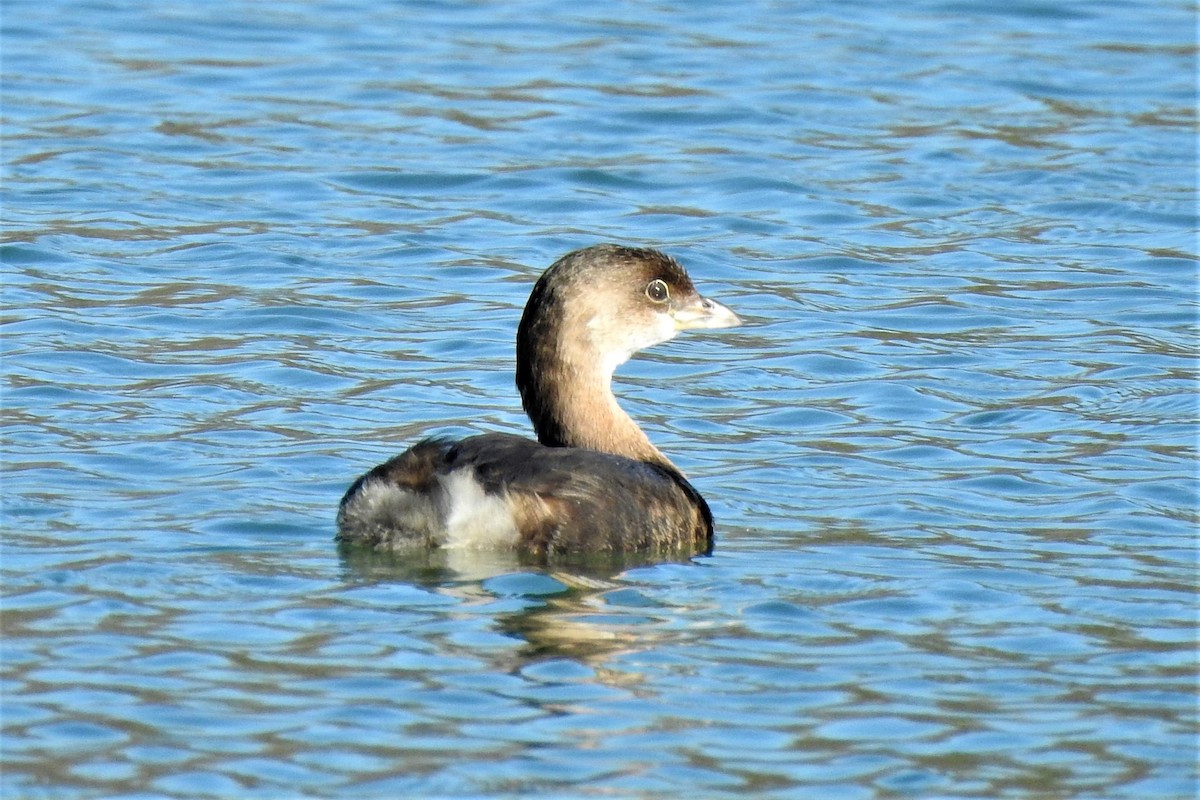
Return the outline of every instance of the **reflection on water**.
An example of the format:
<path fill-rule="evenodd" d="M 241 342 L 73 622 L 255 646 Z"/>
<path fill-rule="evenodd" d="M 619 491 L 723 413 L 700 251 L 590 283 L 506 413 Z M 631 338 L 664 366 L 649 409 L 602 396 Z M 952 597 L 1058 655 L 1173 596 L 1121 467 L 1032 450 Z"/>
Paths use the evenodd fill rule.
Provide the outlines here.
<path fill-rule="evenodd" d="M 549 567 L 531 562 L 516 552 L 469 549 L 441 549 L 407 554 L 344 545 L 339 551 L 350 580 L 383 583 L 398 581 L 417 585 L 468 604 L 489 603 L 500 597 L 518 598 L 523 602 L 517 610 L 495 615 L 495 630 L 513 638 L 521 646 L 505 658 L 518 657 L 524 662 L 565 658 L 593 664 L 632 648 L 650 648 L 655 643 L 653 637 L 636 636 L 620 627 L 604 625 L 605 606 L 613 599 L 625 606 L 636 591 L 628 588 L 621 576 L 628 570 L 668 562 L 661 557 L 598 553 L 578 554 L 571 559 Z M 690 563 L 684 557 L 678 563 Z"/>
<path fill-rule="evenodd" d="M 1194 798 L 1196 681 L 1195 42 L 1186 5 L 974 2 L 741 4 L 415 4 L 9 3 L 4 12 L 3 316 L 0 785 L 6 797 L 310 797 L 621 796 Z M 707 497 L 718 523 L 715 553 L 695 560 L 536 565 L 508 554 L 457 552 L 399 557 L 337 549 L 332 540 L 336 503 L 352 478 L 428 433 L 529 432 L 512 380 L 512 336 L 532 280 L 562 252 L 607 239 L 664 247 L 748 321 L 734 341 L 697 335 L 657 348 L 621 368 L 615 386 L 625 406 Z"/>

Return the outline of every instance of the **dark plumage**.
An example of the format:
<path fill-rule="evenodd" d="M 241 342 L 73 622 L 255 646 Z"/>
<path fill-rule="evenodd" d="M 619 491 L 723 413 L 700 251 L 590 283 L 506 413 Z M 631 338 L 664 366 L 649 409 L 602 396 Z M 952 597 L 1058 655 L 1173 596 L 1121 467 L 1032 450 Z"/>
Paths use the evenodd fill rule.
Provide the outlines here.
<path fill-rule="evenodd" d="M 656 250 L 599 245 L 570 253 L 551 266 L 535 284 L 518 329 L 516 382 L 539 441 L 506 434 L 484 434 L 457 441 L 429 438 L 360 477 L 345 494 L 338 512 L 338 539 L 382 548 L 487 546 L 516 548 L 537 555 L 591 552 L 709 552 L 712 544 L 712 516 L 703 498 L 618 406 L 609 386 L 613 370 L 638 350 L 671 338 L 679 329 L 729 327 L 741 323 L 730 310 L 699 295 L 680 264 Z"/>

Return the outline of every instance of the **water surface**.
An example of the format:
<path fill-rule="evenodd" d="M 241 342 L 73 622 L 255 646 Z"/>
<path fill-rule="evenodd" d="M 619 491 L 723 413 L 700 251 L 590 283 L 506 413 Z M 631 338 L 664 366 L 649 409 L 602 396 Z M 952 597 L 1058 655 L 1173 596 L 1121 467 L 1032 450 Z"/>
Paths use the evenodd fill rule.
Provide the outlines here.
<path fill-rule="evenodd" d="M 617 3 L 586 10 L 548 3 L 183 2 L 11 2 L 3 26 L 3 622 L 2 783 L 5 797 L 681 797 L 1193 798 L 1196 791 L 1195 14 L 1188 3 L 981 2 Z M 750 323 L 737 331 L 688 335 L 625 365 L 617 382 L 624 404 L 709 499 L 719 523 L 716 553 L 690 562 L 540 570 L 503 554 L 410 560 L 338 551 L 331 541 L 336 501 L 354 476 L 428 432 L 528 431 L 511 378 L 513 332 L 532 280 L 564 251 L 605 240 L 663 246 Z"/>

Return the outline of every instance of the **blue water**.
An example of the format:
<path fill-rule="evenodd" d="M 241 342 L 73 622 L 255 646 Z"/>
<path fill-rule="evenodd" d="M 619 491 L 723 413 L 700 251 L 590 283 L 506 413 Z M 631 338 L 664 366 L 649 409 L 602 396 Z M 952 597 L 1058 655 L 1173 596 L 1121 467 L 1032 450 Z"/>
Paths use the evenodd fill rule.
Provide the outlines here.
<path fill-rule="evenodd" d="M 1191 3 L 941 0 L 911 2 L 555 3 L 6 1 L 3 16 L 3 490 L 0 786 L 6 798 L 215 797 L 1193 798 L 1197 791 L 1195 16 Z M 719 524 L 713 557 L 596 571 L 535 570 L 504 554 L 402 560 L 337 551 L 332 542 L 336 501 L 355 476 L 427 432 L 528 431 L 512 381 L 512 333 L 533 278 L 562 252 L 602 240 L 661 246 L 686 263 L 700 287 L 747 319 L 744 329 L 686 336 L 626 364 L 616 381 L 623 404 L 708 498 Z"/>

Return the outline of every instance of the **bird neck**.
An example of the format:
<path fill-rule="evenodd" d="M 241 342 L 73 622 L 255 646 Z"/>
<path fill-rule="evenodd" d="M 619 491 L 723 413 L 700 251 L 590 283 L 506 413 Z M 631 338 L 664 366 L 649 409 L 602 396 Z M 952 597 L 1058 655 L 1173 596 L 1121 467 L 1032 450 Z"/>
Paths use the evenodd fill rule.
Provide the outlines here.
<path fill-rule="evenodd" d="M 567 352 L 551 347 L 535 346 L 523 351 L 519 344 L 517 380 L 524 407 L 534 426 L 539 442 L 547 446 L 585 448 L 661 465 L 678 472 L 677 468 L 652 444 L 641 429 L 619 405 L 611 387 L 613 364 L 600 353 L 589 352 L 584 347 L 578 352 Z"/>

